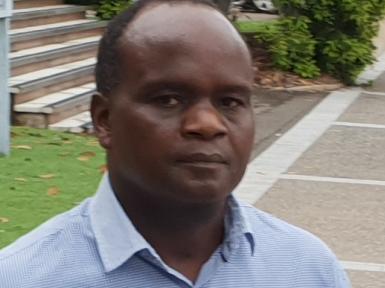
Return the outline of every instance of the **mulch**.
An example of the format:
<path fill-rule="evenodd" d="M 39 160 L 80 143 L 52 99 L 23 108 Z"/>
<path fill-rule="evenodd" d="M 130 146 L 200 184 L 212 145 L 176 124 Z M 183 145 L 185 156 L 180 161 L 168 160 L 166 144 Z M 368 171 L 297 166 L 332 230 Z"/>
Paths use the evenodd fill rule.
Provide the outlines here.
<path fill-rule="evenodd" d="M 322 75 L 314 79 L 305 79 L 293 73 L 278 70 L 273 67 L 270 55 L 262 46 L 254 45 L 250 47 L 253 56 L 255 76 L 254 76 L 256 88 L 257 87 L 275 90 L 308 91 L 328 91 L 340 88 L 345 86 L 340 81 L 328 75 Z"/>

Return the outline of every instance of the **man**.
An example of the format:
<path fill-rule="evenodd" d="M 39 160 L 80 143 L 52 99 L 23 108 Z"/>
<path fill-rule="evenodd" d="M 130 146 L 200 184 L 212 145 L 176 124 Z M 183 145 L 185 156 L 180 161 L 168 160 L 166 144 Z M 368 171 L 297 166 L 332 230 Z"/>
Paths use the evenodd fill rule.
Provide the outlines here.
<path fill-rule="evenodd" d="M 100 287 L 290 287 L 302 288 L 349 287 L 348 281 L 336 258 L 322 242 L 305 232 L 237 201 L 231 193 L 243 176 L 253 146 L 254 128 L 253 112 L 250 103 L 253 75 L 250 54 L 243 40 L 227 19 L 205 0 L 149 0 L 136 2 L 134 7 L 111 22 L 100 44 L 96 70 L 97 94 L 93 97 L 91 109 L 94 126 L 100 143 L 107 150 L 108 174 L 103 179 L 95 197 L 87 200 L 72 210 L 50 220 L 0 253 L 0 284 L 1 288 Z"/>

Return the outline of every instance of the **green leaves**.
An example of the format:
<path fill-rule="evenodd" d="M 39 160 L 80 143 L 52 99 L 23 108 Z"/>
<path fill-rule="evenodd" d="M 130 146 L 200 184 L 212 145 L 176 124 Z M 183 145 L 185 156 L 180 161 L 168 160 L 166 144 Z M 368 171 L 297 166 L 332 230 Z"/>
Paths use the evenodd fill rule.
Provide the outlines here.
<path fill-rule="evenodd" d="M 290 17 L 282 18 L 271 27 L 262 31 L 258 34 L 256 36 L 257 41 L 267 44 L 268 50 L 271 54 L 274 66 L 286 71 L 292 71 L 304 78 L 313 78 L 319 76 L 321 70 L 316 66 L 315 57 L 315 51 L 316 41 L 310 33 L 308 25 L 310 22 L 307 17 L 302 16 L 300 17 Z"/>
<path fill-rule="evenodd" d="M 132 4 L 132 0 L 100 0 L 100 5 L 98 9 L 98 15 L 101 19 L 105 20 L 109 20 L 120 13 L 121 12 L 126 9 Z"/>
<path fill-rule="evenodd" d="M 341 35 L 341 37 L 337 39 L 325 41 L 323 48 L 323 57 L 329 62 L 329 67 L 325 67 L 330 73 L 341 79 L 348 84 L 352 84 L 356 78 L 367 64 L 374 62 L 374 57 L 372 56 L 373 48 L 373 44 L 370 42 L 361 41 L 358 39 L 344 35 Z"/>
<path fill-rule="evenodd" d="M 372 42 L 378 31 L 378 24 L 385 14 L 385 0 L 362 1 L 358 0 L 276 0 L 276 5 L 285 17 L 281 24 L 285 23 L 289 27 L 279 40 L 269 42 L 277 59 L 276 64 L 283 69 L 290 69 L 304 77 L 317 74 L 316 70 L 312 70 L 313 65 L 325 72 L 333 75 L 348 84 L 352 84 L 363 69 L 374 61 L 373 54 L 375 48 Z M 306 21 L 294 21 L 293 17 L 299 18 L 306 17 Z M 297 56 L 300 45 L 298 41 L 302 43 L 303 51 Z M 306 57 L 308 65 L 301 61 L 301 57 Z M 286 60 L 279 59 L 284 56 L 290 58 Z M 296 41 L 289 38 L 296 37 Z M 277 41 L 286 43 L 278 43 Z"/>

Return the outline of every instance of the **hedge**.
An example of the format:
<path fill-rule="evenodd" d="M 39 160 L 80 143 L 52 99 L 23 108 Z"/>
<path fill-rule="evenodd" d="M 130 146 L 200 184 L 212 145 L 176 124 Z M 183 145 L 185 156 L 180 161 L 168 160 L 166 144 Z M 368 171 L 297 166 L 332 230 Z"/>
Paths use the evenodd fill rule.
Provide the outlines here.
<path fill-rule="evenodd" d="M 374 52 L 376 48 L 373 44 L 373 38 L 378 34 L 379 26 L 379 22 L 384 18 L 385 12 L 385 0 L 371 0 L 371 1 L 359 0 L 276 0 L 275 3 L 283 17 L 289 21 L 294 22 L 304 22 L 307 26 L 307 33 L 301 27 L 298 32 L 310 36 L 309 42 L 304 38 L 303 44 L 310 53 L 309 45 L 314 42 L 314 54 L 312 58 L 321 71 L 335 76 L 347 84 L 353 84 L 358 75 L 363 71 L 366 66 L 374 62 Z M 289 38 L 286 29 L 282 27 L 281 37 Z M 308 63 L 312 67 L 314 62 Z M 294 46 L 295 51 L 298 47 Z"/>

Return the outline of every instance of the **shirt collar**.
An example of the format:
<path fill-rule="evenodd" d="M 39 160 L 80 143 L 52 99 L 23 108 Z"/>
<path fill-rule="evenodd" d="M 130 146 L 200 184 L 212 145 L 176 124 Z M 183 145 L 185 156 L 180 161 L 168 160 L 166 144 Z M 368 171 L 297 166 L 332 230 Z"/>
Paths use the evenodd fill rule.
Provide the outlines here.
<path fill-rule="evenodd" d="M 139 251 L 146 250 L 156 257 L 159 257 L 156 252 L 137 230 L 122 208 L 111 187 L 107 172 L 103 177 L 100 183 L 96 194 L 91 201 L 90 214 L 91 224 L 95 237 L 99 253 L 106 272 L 112 271 L 119 267 Z M 227 260 L 232 251 L 238 247 L 240 241 L 240 237 L 245 237 L 250 245 L 251 254 L 254 254 L 255 241 L 250 224 L 246 216 L 244 209 L 235 198 L 231 195 L 228 203 L 230 213 L 227 214 L 225 224 L 226 235 L 223 248 L 223 257 Z"/>
<path fill-rule="evenodd" d="M 246 215 L 246 212 L 244 208 L 233 195 L 230 195 L 228 202 L 229 211 L 226 216 L 225 221 L 225 230 L 226 232 L 222 250 L 222 255 L 226 262 L 229 258 L 231 253 L 238 248 L 241 242 L 241 238 L 245 237 L 247 241 L 250 246 L 251 255 L 254 255 L 255 245 L 255 240 L 253 231 L 251 227 L 251 223 Z"/>
<path fill-rule="evenodd" d="M 115 195 L 110 184 L 108 174 L 104 174 L 96 194 L 91 203 L 90 211 L 91 225 L 96 239 L 98 250 L 106 272 L 109 272 L 119 267 L 136 253 L 142 250 L 148 249 L 152 252 L 155 252 L 148 243 L 136 229 L 129 218 L 127 216 Z"/>

